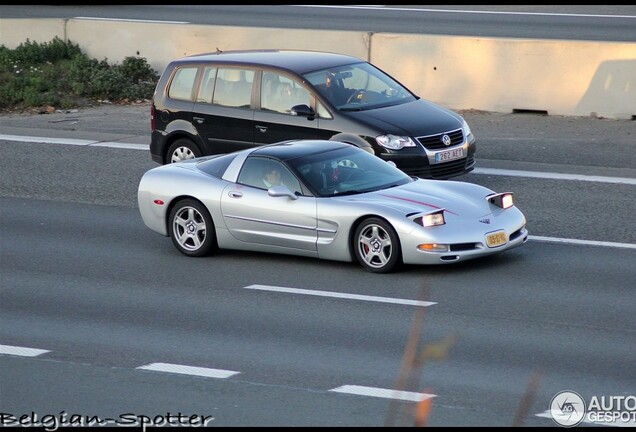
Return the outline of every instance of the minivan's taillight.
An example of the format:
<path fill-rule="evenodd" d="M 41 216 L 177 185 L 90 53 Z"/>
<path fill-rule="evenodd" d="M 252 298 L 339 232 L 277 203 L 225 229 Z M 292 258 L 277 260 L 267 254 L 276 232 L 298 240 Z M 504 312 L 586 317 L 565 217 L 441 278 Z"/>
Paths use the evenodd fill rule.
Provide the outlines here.
<path fill-rule="evenodd" d="M 150 113 L 151 127 L 151 131 L 154 131 L 155 129 L 155 109 L 154 104 L 151 104 L 150 107 Z"/>

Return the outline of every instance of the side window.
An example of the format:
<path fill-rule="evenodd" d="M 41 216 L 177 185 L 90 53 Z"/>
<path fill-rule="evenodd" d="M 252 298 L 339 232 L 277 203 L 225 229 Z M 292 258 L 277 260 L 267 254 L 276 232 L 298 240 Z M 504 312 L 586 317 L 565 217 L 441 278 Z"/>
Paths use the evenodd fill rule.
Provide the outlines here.
<path fill-rule="evenodd" d="M 270 159 L 255 157 L 250 157 L 245 162 L 237 181 L 242 184 L 262 189 L 269 189 L 270 187 L 282 184 L 286 186 L 293 192 L 301 192 L 300 184 L 290 171 L 281 163 Z"/>
<path fill-rule="evenodd" d="M 317 114 L 319 118 L 328 119 L 333 119 L 333 117 L 327 108 L 316 98 L 316 104 Z"/>
<path fill-rule="evenodd" d="M 310 106 L 310 94 L 300 83 L 286 76 L 270 72 L 263 72 L 261 92 L 261 108 L 264 110 L 272 111 L 289 115 L 293 106 L 302 104 Z"/>
<path fill-rule="evenodd" d="M 168 96 L 173 99 L 192 100 L 192 93 L 198 68 L 199 67 L 185 67 L 177 69 L 170 84 L 168 91 Z"/>
<path fill-rule="evenodd" d="M 249 108 L 251 100 L 251 92 L 254 76 L 254 71 L 245 69 L 233 68 L 219 68 L 217 75 L 213 99 L 213 103 L 220 105 L 231 107 Z"/>
<path fill-rule="evenodd" d="M 215 67 L 206 66 L 203 72 L 203 76 L 197 97 L 197 102 L 202 102 L 211 103 L 214 90 L 214 87 L 216 78 L 217 68 Z"/>

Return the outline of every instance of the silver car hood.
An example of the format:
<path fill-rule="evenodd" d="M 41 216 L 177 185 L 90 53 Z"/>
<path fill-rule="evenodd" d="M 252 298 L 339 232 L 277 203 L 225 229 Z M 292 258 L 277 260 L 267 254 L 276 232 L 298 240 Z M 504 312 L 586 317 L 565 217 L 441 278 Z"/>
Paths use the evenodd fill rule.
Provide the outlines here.
<path fill-rule="evenodd" d="M 492 213 L 493 208 L 484 197 L 495 192 L 491 190 L 475 184 L 445 180 L 431 180 L 419 179 L 405 185 L 379 191 L 348 196 L 336 197 L 334 199 L 342 200 L 359 203 L 368 203 L 377 206 L 385 206 L 394 210 L 403 212 L 404 214 L 425 213 L 445 208 L 447 214 L 458 216 L 464 218 L 478 218 Z"/>

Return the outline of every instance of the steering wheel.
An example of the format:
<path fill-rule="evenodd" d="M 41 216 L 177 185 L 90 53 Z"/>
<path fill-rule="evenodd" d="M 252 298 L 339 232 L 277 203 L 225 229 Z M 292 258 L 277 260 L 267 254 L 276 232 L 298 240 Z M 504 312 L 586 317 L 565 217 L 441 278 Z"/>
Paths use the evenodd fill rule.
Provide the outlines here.
<path fill-rule="evenodd" d="M 365 90 L 360 89 L 355 91 L 349 97 L 346 102 L 346 104 L 348 104 L 354 102 L 354 101 L 359 103 L 362 102 L 363 97 L 366 92 Z"/>

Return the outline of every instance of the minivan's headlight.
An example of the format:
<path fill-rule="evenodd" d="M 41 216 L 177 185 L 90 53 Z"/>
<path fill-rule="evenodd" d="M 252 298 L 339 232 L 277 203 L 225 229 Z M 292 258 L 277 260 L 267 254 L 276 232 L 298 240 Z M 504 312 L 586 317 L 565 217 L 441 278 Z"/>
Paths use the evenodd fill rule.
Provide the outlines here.
<path fill-rule="evenodd" d="M 472 134 L 472 132 L 469 126 L 465 120 L 465 119 L 462 118 L 462 128 L 464 132 L 464 136 L 465 136 L 467 140 Z"/>
<path fill-rule="evenodd" d="M 416 145 L 414 141 L 410 137 L 406 136 L 397 136 L 389 134 L 387 135 L 382 135 L 375 138 L 378 144 L 385 148 L 393 150 L 399 150 L 405 147 L 415 147 Z"/>

